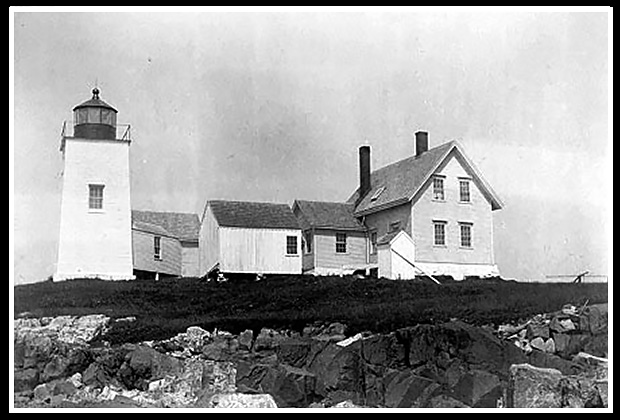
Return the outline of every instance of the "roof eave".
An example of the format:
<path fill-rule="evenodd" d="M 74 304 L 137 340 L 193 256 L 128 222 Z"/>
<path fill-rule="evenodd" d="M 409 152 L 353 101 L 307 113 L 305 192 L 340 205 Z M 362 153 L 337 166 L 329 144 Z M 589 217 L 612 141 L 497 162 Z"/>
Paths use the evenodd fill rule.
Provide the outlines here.
<path fill-rule="evenodd" d="M 394 200 L 390 202 L 386 203 L 367 209 L 353 212 L 355 217 L 360 217 L 375 213 L 384 210 L 401 205 L 405 204 L 411 201 L 411 199 L 406 197 L 400 199 Z"/>

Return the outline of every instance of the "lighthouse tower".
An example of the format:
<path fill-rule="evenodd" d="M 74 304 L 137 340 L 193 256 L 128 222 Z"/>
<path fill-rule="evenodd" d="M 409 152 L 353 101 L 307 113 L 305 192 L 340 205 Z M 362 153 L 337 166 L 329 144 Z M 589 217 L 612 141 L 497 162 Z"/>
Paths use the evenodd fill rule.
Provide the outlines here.
<path fill-rule="evenodd" d="M 133 279 L 130 190 L 129 155 L 130 140 L 127 135 L 117 139 L 117 110 L 99 98 L 99 91 L 96 87 L 92 92 L 92 98 L 74 107 L 73 136 L 63 136 L 61 146 L 64 162 L 58 258 L 54 281 L 76 278 L 99 278 L 109 280 Z"/>

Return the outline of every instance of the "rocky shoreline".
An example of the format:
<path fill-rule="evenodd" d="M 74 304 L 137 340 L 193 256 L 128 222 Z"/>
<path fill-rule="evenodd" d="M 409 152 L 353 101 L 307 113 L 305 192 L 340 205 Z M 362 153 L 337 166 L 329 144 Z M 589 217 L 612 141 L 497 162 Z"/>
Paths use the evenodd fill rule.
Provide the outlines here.
<path fill-rule="evenodd" d="M 541 314 L 521 324 L 477 327 L 458 320 L 435 324 L 419 324 L 387 334 L 362 333 L 347 337 L 346 326 L 340 323 L 310 324 L 301 332 L 264 329 L 257 333 L 247 330 L 236 335 L 225 331 L 208 331 L 196 326 L 166 340 L 111 346 L 104 341 L 107 329 L 115 322 L 133 323 L 135 318 L 111 319 L 103 315 L 73 316 L 33 319 L 22 318 L 14 320 L 14 407 L 146 408 L 279 407 L 387 407 L 453 408 L 460 407 L 607 407 L 607 317 L 606 304 L 580 308 L 568 307 L 551 314 Z"/>

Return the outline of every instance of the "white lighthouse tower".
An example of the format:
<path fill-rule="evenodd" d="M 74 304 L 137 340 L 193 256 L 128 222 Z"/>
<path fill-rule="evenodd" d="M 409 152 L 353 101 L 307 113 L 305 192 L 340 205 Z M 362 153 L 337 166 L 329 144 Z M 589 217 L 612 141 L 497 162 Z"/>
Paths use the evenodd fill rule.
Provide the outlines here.
<path fill-rule="evenodd" d="M 78 278 L 99 278 L 109 280 L 133 279 L 129 157 L 130 138 L 126 135 L 117 138 L 116 110 L 99 98 L 99 90 L 95 87 L 92 98 L 74 108 L 73 136 L 63 136 L 61 146 L 64 162 L 58 258 L 54 281 Z"/>

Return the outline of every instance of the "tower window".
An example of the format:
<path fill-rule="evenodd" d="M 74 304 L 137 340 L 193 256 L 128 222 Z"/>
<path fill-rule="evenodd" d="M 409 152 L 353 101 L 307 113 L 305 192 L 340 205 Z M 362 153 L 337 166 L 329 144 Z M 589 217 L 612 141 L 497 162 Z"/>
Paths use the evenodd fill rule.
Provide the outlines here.
<path fill-rule="evenodd" d="M 104 185 L 98 184 L 89 184 L 89 209 L 103 209 L 103 195 Z"/>

